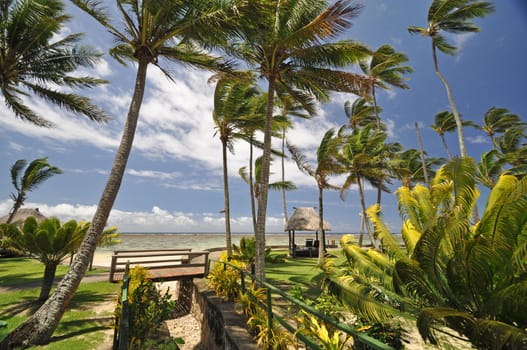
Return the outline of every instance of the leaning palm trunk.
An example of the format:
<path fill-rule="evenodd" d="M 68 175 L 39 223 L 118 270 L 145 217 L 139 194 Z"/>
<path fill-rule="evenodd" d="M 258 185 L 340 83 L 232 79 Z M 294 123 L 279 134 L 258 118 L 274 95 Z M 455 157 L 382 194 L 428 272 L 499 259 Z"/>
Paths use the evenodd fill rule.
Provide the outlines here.
<path fill-rule="evenodd" d="M 448 83 L 442 74 L 439 70 L 437 57 L 436 52 L 436 47 L 434 43 L 432 43 L 433 54 L 434 66 L 435 71 L 441 81 L 445 87 L 447 94 L 448 99 L 452 109 L 456 124 L 460 150 L 461 156 L 462 157 L 466 158 L 467 156 L 464 139 L 462 122 L 458 111 L 454 101 L 450 87 Z M 477 223 L 479 221 L 479 217 L 477 205 L 472 208 L 472 219 L 473 223 Z"/>
<path fill-rule="evenodd" d="M 231 236 L 230 213 L 230 206 L 229 191 L 227 161 L 227 147 L 226 140 L 222 140 L 222 148 L 223 170 L 224 192 L 224 209 L 225 219 L 226 241 L 227 254 L 230 258 L 232 255 L 232 241 Z"/>
<path fill-rule="evenodd" d="M 362 213 L 361 215 L 363 222 L 362 222 L 366 228 L 369 238 L 374 249 L 378 249 L 378 244 L 371 231 L 371 228 L 368 221 L 366 211 L 366 207 L 364 197 L 364 191 L 361 177 L 359 175 L 357 182 L 359 190 L 360 198 Z M 361 228 L 361 235 L 359 239 L 359 245 L 362 246 L 363 237 L 363 228 Z"/>
<path fill-rule="evenodd" d="M 44 301 L 48 298 L 55 278 L 57 266 L 59 262 L 49 262 L 45 264 L 45 269 L 39 297 L 38 301 Z"/>
<path fill-rule="evenodd" d="M 253 234 L 256 234 L 256 211 L 255 200 L 256 202 L 255 193 L 254 181 L 253 172 L 254 174 L 253 167 L 253 153 L 254 149 L 253 144 L 253 135 L 251 135 L 250 144 L 249 167 L 249 184 L 250 190 L 251 210 L 253 226 Z"/>
<path fill-rule="evenodd" d="M 80 247 L 68 272 L 60 282 L 52 295 L 47 300 L 29 319 L 14 330 L 0 343 L 0 350 L 13 348 L 17 346 L 26 347 L 33 344 L 44 344 L 49 343 L 51 337 L 77 289 L 90 263 L 118 193 L 132 146 L 140 109 L 142 103 L 146 78 L 148 59 L 139 59 L 133 97 L 129 109 L 126 123 L 119 147 L 103 193 L 92 221 L 90 229 Z"/>
<path fill-rule="evenodd" d="M 420 155 L 422 166 L 423 174 L 425 182 L 425 183 L 429 189 L 431 189 L 431 185 L 429 179 L 424 152 L 422 141 L 419 129 L 418 124 L 419 123 L 415 122 L 415 126 Z"/>
<path fill-rule="evenodd" d="M 455 103 L 453 99 L 452 93 L 450 87 L 448 83 L 440 71 L 438 66 L 438 62 L 436 52 L 436 47 L 434 43 L 432 44 L 434 67 L 435 72 L 443 84 L 446 90 L 447 95 L 455 120 L 457 128 L 458 140 L 460 149 L 460 153 L 462 157 L 467 157 L 464 139 L 463 131 L 463 127 L 461 119 Z"/>

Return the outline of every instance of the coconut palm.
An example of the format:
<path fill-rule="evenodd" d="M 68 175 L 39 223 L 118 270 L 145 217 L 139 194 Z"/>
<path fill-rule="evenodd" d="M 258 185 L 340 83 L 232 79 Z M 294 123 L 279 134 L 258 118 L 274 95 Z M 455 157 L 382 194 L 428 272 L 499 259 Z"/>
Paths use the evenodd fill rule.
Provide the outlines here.
<path fill-rule="evenodd" d="M 352 129 L 352 133 L 344 138 L 343 145 L 338 157 L 348 175 L 340 190 L 341 199 L 343 198 L 346 191 L 354 184 L 358 186 L 361 208 L 361 221 L 366 227 L 371 242 L 376 250 L 378 245 L 370 229 L 369 223 L 367 222 L 364 185 L 365 181 L 369 181 L 371 178 L 374 183 L 379 177 L 377 172 L 383 172 L 381 165 L 383 158 L 382 147 L 387 137 L 386 133 L 378 130 L 372 124 L 363 128 Z M 361 230 L 359 240 L 359 246 L 363 245 L 363 225 L 361 225 Z"/>
<path fill-rule="evenodd" d="M 408 79 L 403 77 L 404 74 L 413 72 L 413 70 L 410 66 L 404 65 L 408 60 L 407 56 L 405 54 L 397 52 L 394 48 L 389 45 L 385 44 L 372 53 L 371 59 L 361 62 L 360 67 L 364 73 L 375 80 L 375 83 L 371 91 L 371 95 L 377 119 L 377 126 L 380 127 L 380 118 L 376 95 L 376 88 L 377 86 L 383 89 L 389 89 L 389 86 L 397 87 L 403 89 L 409 89 L 409 86 L 404 82 Z"/>
<path fill-rule="evenodd" d="M 59 168 L 49 164 L 47 158 L 34 159 L 28 166 L 26 160 L 22 159 L 16 161 L 11 168 L 11 178 L 13 185 L 16 189 L 16 193 L 11 193 L 11 198 L 13 199 L 14 203 L 7 220 L 8 225 L 11 222 L 16 213 L 24 203 L 27 198 L 27 193 L 34 190 L 53 175 L 62 174 L 62 170 Z"/>
<path fill-rule="evenodd" d="M 297 165 L 299 170 L 313 178 L 315 180 L 318 190 L 319 226 L 320 237 L 319 254 L 319 264 L 323 263 L 326 251 L 325 242 L 325 232 L 323 222 L 324 222 L 323 191 L 327 189 L 339 190 L 339 187 L 329 183 L 329 177 L 343 172 L 342 166 L 337 159 L 336 155 L 340 140 L 337 136 L 334 129 L 329 129 L 324 135 L 317 150 L 317 154 L 316 165 L 311 165 L 308 161 L 305 155 L 300 152 L 298 148 L 291 144 L 287 143 L 287 147 Z"/>
<path fill-rule="evenodd" d="M 456 124 L 461 157 L 467 157 L 462 126 L 462 121 L 454 100 L 451 89 L 446 79 L 439 69 L 437 57 L 437 50 L 450 55 L 455 55 L 458 48 L 448 41 L 442 32 L 457 34 L 477 32 L 481 30 L 471 21 L 475 19 L 483 17 L 494 11 L 494 7 L 490 2 L 473 0 L 433 0 L 429 8 L 427 19 L 428 27 L 409 26 L 408 31 L 413 34 L 417 34 L 430 37 L 432 41 L 432 53 L 434 65 L 434 69 L 436 73 L 446 89 L 447 95 Z"/>
<path fill-rule="evenodd" d="M 420 152 L 415 149 L 408 149 L 400 152 L 394 156 L 390 163 L 389 169 L 395 179 L 396 178 L 403 184 L 401 185 L 411 189 L 416 182 L 424 182 L 425 178 L 424 177 L 422 162 Z M 426 151 L 425 154 L 425 161 L 427 172 L 432 178 L 435 174 L 434 168 L 445 162 L 442 158 L 430 157 L 426 157 Z"/>
<path fill-rule="evenodd" d="M 250 76 L 236 77 L 232 76 L 222 76 L 217 82 L 214 95 L 214 102 L 213 119 L 216 131 L 214 134 L 219 136 L 222 146 L 223 173 L 224 191 L 224 206 L 227 253 L 229 257 L 232 255 L 232 246 L 230 220 L 230 209 L 229 192 L 228 173 L 227 150 L 234 153 L 233 144 L 234 140 L 245 136 L 242 131 L 244 120 L 250 120 L 249 116 L 253 114 L 253 110 L 250 100 L 259 94 L 259 92 Z"/>
<path fill-rule="evenodd" d="M 480 129 L 489 137 L 494 147 L 496 142 L 495 138 L 497 133 L 501 134 L 512 128 L 517 127 L 525 127 L 526 123 L 522 122 L 521 118 L 517 115 L 512 113 L 506 108 L 501 108 L 493 106 L 485 113 L 482 126 L 476 126 Z"/>
<path fill-rule="evenodd" d="M 479 183 L 485 186 L 490 189 L 494 187 L 498 180 L 499 176 L 503 171 L 504 168 L 507 163 L 507 159 L 500 154 L 496 149 L 492 149 L 492 150 L 482 153 L 480 161 L 477 165 L 476 174 L 476 178 Z"/>
<path fill-rule="evenodd" d="M 359 127 L 362 127 L 376 123 L 378 128 L 385 128 L 384 123 L 380 123 L 379 119 L 377 118 L 377 114 L 379 107 L 372 106 L 367 100 L 366 98 L 360 97 L 351 102 L 347 100 L 344 105 L 344 110 L 346 115 L 348 119 L 348 124 L 351 129 L 355 129 Z"/>
<path fill-rule="evenodd" d="M 106 28 L 116 41 L 116 46 L 109 52 L 120 62 L 130 61 L 136 64 L 137 71 L 134 90 L 120 144 L 105 187 L 91 224 L 90 229 L 79 249 L 69 270 L 50 297 L 35 314 L 11 333 L 2 341 L 1 346 L 17 346 L 21 344 L 40 344 L 49 342 L 50 338 L 88 267 L 98 243 L 119 190 L 133 142 L 144 93 L 148 66 L 153 65 L 159 68 L 170 78 L 169 71 L 162 67 L 163 60 L 182 63 L 196 67 L 212 69 L 220 69 L 225 67 L 219 59 L 203 52 L 193 38 L 213 32 L 216 40 L 220 35 L 214 28 L 218 23 L 217 19 L 225 13 L 200 1 L 155 0 L 116 0 L 116 9 L 121 18 L 122 29 L 112 23 L 112 10 L 103 7 L 102 2 L 89 0 L 73 0 L 72 2 L 91 16 Z"/>
<path fill-rule="evenodd" d="M 0 72 L 1 92 L 7 107 L 13 111 L 15 116 L 38 126 L 52 127 L 51 122 L 26 104 L 22 97 L 35 96 L 67 110 L 85 115 L 91 120 L 100 122 L 107 121 L 107 115 L 87 98 L 56 87 L 74 88 L 93 87 L 107 81 L 87 76 L 75 74 L 79 68 L 91 68 L 99 59 L 101 54 L 89 47 L 77 45 L 83 35 L 77 33 L 64 36 L 62 30 L 70 18 L 64 11 L 64 4 L 57 0 L 4 0 L 0 6 Z"/>
<path fill-rule="evenodd" d="M 455 158 L 436 173 L 431 190 L 419 184 L 412 190 L 402 186 L 398 192 L 400 213 L 404 221 L 401 232 L 406 244 L 403 248 L 380 218 L 377 206 L 370 208 L 368 214 L 374 223 L 376 233 L 383 243 L 384 253 L 359 249 L 344 236 L 343 241 L 344 264 L 334 261 L 327 262 L 326 269 L 333 287 L 353 312 L 371 321 L 390 322 L 397 315 L 415 319 L 417 327 L 424 340 L 436 344 L 445 333 L 445 325 L 471 341 L 475 347 L 486 349 L 523 349 L 527 344 L 527 318 L 524 312 L 526 300 L 522 297 L 527 291 L 525 224 L 527 215 L 524 209 L 527 204 L 527 179 L 519 180 L 511 175 L 503 174 L 490 194 L 480 222 L 475 226 L 470 226 L 470 216 L 478 195 L 475 185 L 475 163 L 470 159 Z"/>
<path fill-rule="evenodd" d="M 313 97 L 327 100 L 329 91 L 337 91 L 364 94 L 369 94 L 371 80 L 345 69 L 364 58 L 368 51 L 364 46 L 350 40 L 334 41 L 336 37 L 350 27 L 360 7 L 348 1 L 335 1 L 328 6 L 326 1 L 319 0 L 295 1 L 271 0 L 263 2 L 248 2 L 237 8 L 241 18 L 236 32 L 240 35 L 225 48 L 227 54 L 243 61 L 261 77 L 267 81 L 268 99 L 266 109 L 261 187 L 261 194 L 258 205 L 256 240 L 256 275 L 263 278 L 265 274 L 264 270 L 265 244 L 265 226 L 271 153 L 271 142 L 275 95 L 276 91 L 285 91 L 305 108 L 311 115 L 315 112 L 306 101 L 311 101 Z"/>

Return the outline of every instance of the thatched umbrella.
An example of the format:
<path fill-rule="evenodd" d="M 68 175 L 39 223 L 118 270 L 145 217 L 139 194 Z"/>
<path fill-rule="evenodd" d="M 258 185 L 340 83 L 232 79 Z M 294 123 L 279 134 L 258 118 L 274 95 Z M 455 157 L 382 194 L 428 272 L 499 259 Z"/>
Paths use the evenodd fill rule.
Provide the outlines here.
<path fill-rule="evenodd" d="M 14 216 L 11 222 L 12 224 L 16 224 L 24 222 L 27 218 L 33 216 L 37 220 L 35 221 L 40 222 L 46 219 L 46 215 L 45 217 L 39 210 L 39 208 L 22 208 L 17 211 Z M 6 223 L 9 216 L 10 215 L 7 215 L 0 217 L 0 223 Z"/>
<path fill-rule="evenodd" d="M 293 256 L 295 256 L 295 250 L 296 252 L 295 243 L 295 231 L 316 231 L 316 240 L 318 240 L 319 220 L 319 216 L 317 212 L 311 207 L 301 207 L 296 209 L 288 221 L 285 231 L 288 231 L 289 237 L 289 249 Z M 324 231 L 332 230 L 330 226 L 325 219 L 323 222 L 323 227 Z"/>

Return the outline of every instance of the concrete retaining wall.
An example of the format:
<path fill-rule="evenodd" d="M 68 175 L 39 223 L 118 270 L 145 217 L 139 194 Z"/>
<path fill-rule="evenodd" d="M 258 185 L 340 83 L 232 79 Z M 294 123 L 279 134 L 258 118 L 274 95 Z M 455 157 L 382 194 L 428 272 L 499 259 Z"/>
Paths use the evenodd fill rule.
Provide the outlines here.
<path fill-rule="evenodd" d="M 217 297 L 214 292 L 209 290 L 204 279 L 194 279 L 194 289 L 192 306 L 191 311 L 201 324 L 201 343 L 205 349 L 212 350 L 254 350 L 258 349 L 253 338 L 248 332 L 246 328 L 247 318 L 234 312 L 234 303 L 230 302 L 224 301 Z"/>

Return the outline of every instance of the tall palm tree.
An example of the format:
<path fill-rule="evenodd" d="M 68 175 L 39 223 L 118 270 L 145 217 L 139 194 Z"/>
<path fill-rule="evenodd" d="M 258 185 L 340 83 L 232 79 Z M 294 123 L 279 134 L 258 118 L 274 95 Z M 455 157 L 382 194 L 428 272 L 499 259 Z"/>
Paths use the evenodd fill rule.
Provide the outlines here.
<path fill-rule="evenodd" d="M 430 37 L 432 41 L 432 53 L 434 65 L 434 69 L 436 73 L 446 89 L 447 95 L 456 123 L 460 152 L 462 157 L 467 157 L 461 118 L 453 98 L 451 89 L 446 79 L 439 69 L 437 57 L 437 50 L 450 55 L 455 55 L 457 50 L 456 46 L 449 42 L 442 32 L 446 32 L 456 34 L 475 32 L 481 31 L 471 20 L 483 17 L 494 11 L 494 7 L 490 2 L 473 0 L 433 0 L 429 8 L 427 19 L 428 27 L 409 26 L 408 31 L 413 34 L 419 34 Z"/>
<path fill-rule="evenodd" d="M 395 178 L 402 182 L 402 186 L 412 189 L 416 182 L 424 182 L 425 178 L 424 177 L 422 162 L 420 152 L 415 149 L 407 149 L 400 152 L 391 160 L 389 168 Z M 436 174 L 434 168 L 444 163 L 443 158 L 430 157 L 426 157 L 426 151 L 425 154 L 425 162 L 428 174 L 432 177 Z"/>
<path fill-rule="evenodd" d="M 449 149 L 445 139 L 445 133 L 450 132 L 456 130 L 456 123 L 453 112 L 448 111 L 442 111 L 437 113 L 434 117 L 434 124 L 431 125 L 431 128 L 440 136 L 441 140 L 449 159 L 452 159 L 452 155 Z"/>
<path fill-rule="evenodd" d="M 83 114 L 93 121 L 103 122 L 109 119 L 102 110 L 91 103 L 89 99 L 74 93 L 58 89 L 52 86 L 69 88 L 92 87 L 107 81 L 87 76 L 80 76 L 74 73 L 80 68 L 93 67 L 102 54 L 89 47 L 77 45 L 83 35 L 78 33 L 63 36 L 62 29 L 71 18 L 64 13 L 64 3 L 58 0 L 5 0 L 0 3 L 0 72 L 0 90 L 7 106 L 19 118 L 39 126 L 49 127 L 53 125 L 38 112 L 29 107 L 22 98 L 26 96 L 35 96 L 70 111 Z"/>
<path fill-rule="evenodd" d="M 253 79 L 247 75 L 235 77 L 231 75 L 227 76 L 223 75 L 217 82 L 214 95 L 214 102 L 213 119 L 216 131 L 215 134 L 219 136 L 222 146 L 223 179 L 224 187 L 224 206 L 227 253 L 229 257 L 232 255 L 232 247 L 230 217 L 229 185 L 228 178 L 228 170 L 227 151 L 234 152 L 233 145 L 234 140 L 246 136 L 242 133 L 243 121 L 249 119 L 249 116 L 253 113 L 253 109 L 250 103 L 251 99 L 259 94 L 259 90 L 255 87 Z"/>
<path fill-rule="evenodd" d="M 8 225 L 10 223 L 18 210 L 24 203 L 27 198 L 27 193 L 33 191 L 45 181 L 54 175 L 58 174 L 62 174 L 62 170 L 59 168 L 49 164 L 47 158 L 34 159 L 26 168 L 27 161 L 23 159 L 17 160 L 11 168 L 11 178 L 13 185 L 16 189 L 16 193 L 11 193 L 11 198 L 13 199 L 14 203 L 7 220 Z M 22 170 L 24 170 L 22 175 Z"/>
<path fill-rule="evenodd" d="M 330 189 L 338 190 L 340 188 L 329 183 L 329 177 L 343 172 L 342 166 L 337 159 L 336 155 L 340 140 L 336 134 L 334 129 L 329 129 L 324 135 L 317 150 L 317 154 L 316 165 L 311 165 L 306 158 L 306 156 L 301 153 L 297 147 L 288 143 L 287 147 L 297 165 L 299 170 L 313 178 L 317 184 L 318 192 L 319 224 L 320 239 L 319 250 L 319 264 L 323 264 L 326 251 L 325 240 L 324 219 L 323 190 Z"/>
<path fill-rule="evenodd" d="M 500 108 L 493 105 L 485 114 L 483 120 L 483 126 L 476 126 L 485 133 L 489 137 L 494 148 L 496 148 L 496 142 L 495 138 L 497 133 L 501 134 L 512 128 L 517 127 L 525 127 L 526 123 L 521 120 L 520 116 L 512 113 L 506 108 Z"/>
<path fill-rule="evenodd" d="M 364 94 L 369 94 L 371 83 L 370 79 L 343 69 L 365 57 L 368 51 L 364 46 L 350 40 L 332 41 L 340 34 L 350 27 L 360 7 L 348 1 L 339 0 L 328 5 L 326 1 L 320 0 L 294 1 L 270 0 L 263 2 L 248 2 L 236 9 L 240 14 L 238 32 L 239 36 L 225 48 L 226 53 L 247 63 L 250 68 L 258 72 L 259 76 L 267 81 L 267 90 L 268 96 L 264 134 L 264 141 L 261 190 L 258 206 L 256 238 L 256 275 L 263 278 L 265 274 L 265 231 L 271 151 L 271 142 L 275 92 L 286 91 L 310 113 L 315 113 L 305 101 L 314 97 L 327 100 L 329 91 L 337 91 Z"/>
<path fill-rule="evenodd" d="M 413 70 L 410 66 L 404 65 L 408 60 L 407 56 L 405 54 L 397 52 L 394 48 L 389 45 L 385 44 L 372 53 L 371 59 L 361 62 L 360 67 L 364 73 L 375 80 L 375 83 L 371 91 L 371 95 L 377 119 L 377 126 L 380 127 L 380 118 L 376 96 L 376 88 L 377 86 L 383 89 L 389 89 L 389 86 L 397 87 L 403 89 L 409 89 L 409 86 L 404 82 L 408 79 L 403 77 L 404 74 L 413 72 Z"/>
<path fill-rule="evenodd" d="M 363 225 L 365 225 L 371 242 L 376 250 L 378 245 L 374 237 L 367 220 L 365 199 L 364 182 L 379 178 L 377 173 L 384 171 L 381 167 L 383 154 L 380 152 L 387 137 L 386 133 L 379 130 L 372 124 L 363 128 L 359 128 L 353 129 L 351 134 L 346 136 L 343 142 L 342 148 L 338 156 L 339 161 L 343 164 L 346 173 L 348 174 L 344 183 L 341 187 L 340 194 L 342 199 L 347 190 L 354 184 L 358 186 L 361 209 L 361 230 L 359 238 L 359 246 L 363 245 Z"/>
<path fill-rule="evenodd" d="M 128 61 L 135 62 L 137 69 L 134 90 L 120 144 L 105 187 L 92 221 L 89 231 L 80 247 L 68 272 L 58 285 L 53 294 L 29 319 L 18 327 L 3 340 L 0 346 L 12 346 L 47 343 L 75 292 L 89 265 L 119 190 L 133 142 L 144 93 L 148 66 L 153 65 L 159 67 L 170 78 L 169 72 L 160 65 L 163 59 L 197 67 L 212 69 L 220 69 L 225 67 L 220 60 L 205 53 L 192 39 L 213 32 L 216 39 L 222 34 L 210 28 L 216 28 L 218 18 L 225 13 L 201 1 L 151 0 L 116 0 L 116 9 L 121 18 L 122 29 L 111 23 L 112 11 L 103 7 L 102 2 L 89 0 L 73 0 L 74 4 L 90 15 L 107 29 L 118 44 L 109 52 L 121 63 Z"/>
<path fill-rule="evenodd" d="M 366 98 L 360 97 L 353 101 L 353 103 L 348 100 L 344 104 L 344 109 L 346 116 L 348 119 L 348 124 L 351 129 L 362 127 L 376 123 L 378 128 L 385 127 L 383 123 L 380 123 L 377 117 L 377 112 L 380 107 L 376 107 L 371 105 Z"/>

